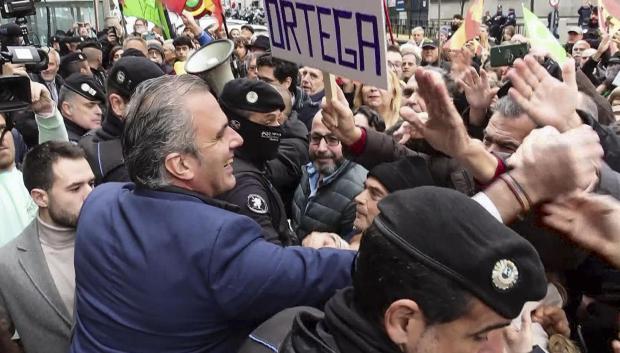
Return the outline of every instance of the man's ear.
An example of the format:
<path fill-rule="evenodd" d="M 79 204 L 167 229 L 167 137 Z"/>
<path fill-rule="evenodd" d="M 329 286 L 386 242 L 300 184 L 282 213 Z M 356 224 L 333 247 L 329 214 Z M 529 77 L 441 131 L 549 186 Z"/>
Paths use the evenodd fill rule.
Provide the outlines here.
<path fill-rule="evenodd" d="M 124 119 L 126 104 L 123 98 L 119 95 L 115 93 L 111 93 L 108 98 L 109 103 L 111 108 L 114 115 L 122 120 L 124 120 Z"/>
<path fill-rule="evenodd" d="M 60 107 L 61 114 L 64 116 L 72 117 L 72 107 L 71 103 L 67 102 L 68 101 L 63 101 Z"/>
<path fill-rule="evenodd" d="M 426 326 L 424 316 L 416 302 L 408 299 L 401 299 L 394 302 L 389 306 L 384 315 L 384 324 L 385 330 L 388 336 L 397 346 L 401 347 L 409 345 L 415 345 L 424 331 Z"/>
<path fill-rule="evenodd" d="M 45 190 L 37 188 L 34 188 L 30 193 L 31 197 L 38 207 L 45 208 L 47 208 L 49 203 L 48 193 Z"/>
<path fill-rule="evenodd" d="M 292 83 L 292 78 L 290 77 L 286 77 L 284 81 L 281 83 L 288 91 Z"/>
<path fill-rule="evenodd" d="M 179 153 L 171 153 L 166 156 L 164 163 L 167 172 L 176 178 L 181 180 L 188 181 L 192 180 L 195 175 L 191 164 L 197 163 L 191 160 L 184 155 Z"/>

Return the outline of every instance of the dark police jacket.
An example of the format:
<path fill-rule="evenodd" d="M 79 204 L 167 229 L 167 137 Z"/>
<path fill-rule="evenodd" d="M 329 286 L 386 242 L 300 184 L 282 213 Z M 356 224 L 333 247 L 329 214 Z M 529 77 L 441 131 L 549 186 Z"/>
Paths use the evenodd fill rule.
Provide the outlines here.
<path fill-rule="evenodd" d="M 105 182 L 129 182 L 130 179 L 124 163 L 120 138 L 124 124 L 116 117 L 109 114 L 103 122 L 101 128 L 89 131 L 79 141 L 79 145 L 85 150 L 88 162 L 95 176 L 95 185 L 99 185 Z"/>
<path fill-rule="evenodd" d="M 318 306 L 325 302 L 337 289 L 349 285 L 351 268 L 355 253 L 351 251 L 276 246 L 264 240 L 259 226 L 249 218 L 231 211 L 237 207 L 180 188 L 166 187 L 159 190 L 136 188 L 134 184 L 106 183 L 94 189 L 84 203 L 78 223 L 75 248 L 76 288 L 76 321 L 70 353 L 177 352 L 199 352 L 224 353 L 235 352 L 249 332 L 260 323 L 285 308 L 300 305 Z"/>
<path fill-rule="evenodd" d="M 295 193 L 292 209 L 292 222 L 294 230 L 300 240 L 313 231 L 336 233 L 343 237 L 347 236 L 352 230 L 356 212 L 356 205 L 354 198 L 363 190 L 367 172 L 365 168 L 358 164 L 347 160 L 331 175 L 327 177 L 319 184 L 315 195 L 311 195 L 310 180 L 307 168 L 304 168 L 301 182 Z"/>
<path fill-rule="evenodd" d="M 275 315 L 260 326 L 249 335 L 238 353 L 260 353 L 264 352 L 295 353 L 391 353 L 400 352 L 399 348 L 390 340 L 379 323 L 373 323 L 367 320 L 356 307 L 353 301 L 353 288 L 348 288 L 338 292 L 327 302 L 324 313 L 314 309 L 300 308 L 291 308 Z"/>
<path fill-rule="evenodd" d="M 233 189 L 218 198 L 239 207 L 240 213 L 253 219 L 261 226 L 263 235 L 267 241 L 282 246 L 295 245 L 299 243 L 290 227 L 288 223 L 286 212 L 283 202 L 276 189 L 267 177 L 264 170 L 258 167 L 254 164 L 236 155 L 233 164 L 233 169 L 236 180 L 236 185 Z"/>

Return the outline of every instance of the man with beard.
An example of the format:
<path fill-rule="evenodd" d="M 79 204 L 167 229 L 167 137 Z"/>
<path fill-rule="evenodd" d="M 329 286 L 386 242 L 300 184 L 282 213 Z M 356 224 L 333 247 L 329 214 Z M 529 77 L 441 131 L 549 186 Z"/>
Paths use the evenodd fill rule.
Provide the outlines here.
<path fill-rule="evenodd" d="M 300 241 L 313 232 L 333 233 L 348 240 L 352 233 L 355 216 L 355 196 L 362 190 L 367 170 L 354 162 L 344 159 L 340 141 L 329 130 L 322 122 L 322 114 L 320 110 L 313 119 L 310 135 L 309 153 L 311 162 L 305 166 L 300 184 L 295 193 L 292 208 L 292 225 Z"/>
<path fill-rule="evenodd" d="M 8 113 L 0 112 L 0 211 L 0 247 L 20 234 L 36 215 L 37 208 L 25 187 L 22 178 L 22 173 L 17 166 L 23 152 L 27 148 L 21 140 L 19 134 L 14 127 L 14 122 Z M 35 115 L 38 131 L 38 142 L 42 143 L 51 140 L 67 140 L 67 133 L 61 116 L 50 97 L 49 93 L 42 84 L 31 82 L 32 109 Z"/>
<path fill-rule="evenodd" d="M 265 173 L 266 162 L 277 157 L 280 141 L 283 131 L 279 121 L 280 116 L 285 108 L 285 104 L 279 92 L 269 84 L 259 80 L 237 79 L 226 83 L 219 98 L 219 104 L 228 118 L 230 125 L 244 140 L 243 145 L 235 150 L 235 156 L 233 164 L 234 175 L 236 179 L 236 186 L 231 190 L 219 196 L 220 199 L 240 207 L 240 213 L 254 219 L 262 228 L 263 237 L 268 241 L 280 245 L 295 245 L 297 240 L 288 223 L 285 207 L 280 195 Z"/>
<path fill-rule="evenodd" d="M 12 328 L 18 331 L 22 344 L 27 352 L 38 353 L 63 353 L 68 351 L 73 321 L 75 280 L 74 263 L 75 230 L 79 213 L 84 201 L 92 189 L 94 177 L 86 160 L 82 149 L 68 142 L 50 141 L 37 146 L 27 154 L 23 167 L 23 179 L 27 190 L 38 207 L 37 216 L 19 236 L 0 249 L 0 313 L 5 312 L 5 316 L 0 316 Z"/>

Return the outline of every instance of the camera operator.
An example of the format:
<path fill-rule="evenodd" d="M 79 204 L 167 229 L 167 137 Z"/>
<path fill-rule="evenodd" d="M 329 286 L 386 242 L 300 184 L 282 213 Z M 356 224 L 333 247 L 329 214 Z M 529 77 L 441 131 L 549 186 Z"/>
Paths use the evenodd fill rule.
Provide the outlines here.
<path fill-rule="evenodd" d="M 23 184 L 22 174 L 16 162 L 22 160 L 27 149 L 20 134 L 14 127 L 12 117 L 15 113 L 0 112 L 0 191 L 0 210 L 0 224 L 2 224 L 2 232 L 0 232 L 0 246 L 4 245 L 18 235 L 32 220 L 36 215 L 37 208 Z M 30 82 L 32 107 L 39 132 L 39 143 L 51 140 L 67 140 L 67 133 L 60 114 L 44 85 L 36 82 Z M 10 72 L 10 70 L 3 70 L 3 73 Z M 5 68 L 10 65 L 4 65 Z"/>

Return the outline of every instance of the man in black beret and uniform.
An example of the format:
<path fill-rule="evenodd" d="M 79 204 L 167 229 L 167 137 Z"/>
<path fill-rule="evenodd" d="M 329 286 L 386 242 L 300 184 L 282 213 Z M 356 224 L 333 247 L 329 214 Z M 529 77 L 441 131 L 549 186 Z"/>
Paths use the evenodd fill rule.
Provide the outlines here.
<path fill-rule="evenodd" d="M 73 74 L 78 73 L 85 75 L 92 76 L 91 70 L 88 64 L 86 56 L 82 53 L 78 52 L 74 52 L 66 55 L 61 58 L 60 64 L 59 73 L 63 79 L 66 79 Z"/>
<path fill-rule="evenodd" d="M 78 47 L 82 52 L 85 57 L 89 67 L 95 79 L 101 87 L 105 88 L 106 84 L 106 75 L 103 69 L 103 50 L 101 45 L 98 41 L 91 40 L 80 43 Z"/>
<path fill-rule="evenodd" d="M 324 313 L 309 309 L 290 309 L 275 316 L 253 332 L 251 341 L 272 344 L 275 331 L 264 331 L 268 335 L 262 336 L 260 332 L 296 310 L 292 327 L 276 351 L 283 353 L 300 352 L 374 352 L 475 353 L 479 351 L 491 331 L 505 327 L 520 314 L 525 303 L 542 299 L 546 295 L 547 283 L 543 266 L 536 251 L 529 242 L 498 221 L 475 201 L 454 190 L 429 186 L 398 191 L 387 196 L 379 203 L 380 214 L 366 232 L 362 241 L 353 273 L 353 286 L 338 292 L 325 304 Z M 254 342 L 254 352 L 263 352 Z M 247 344 L 239 351 L 246 353 Z"/>
<path fill-rule="evenodd" d="M 221 199 L 240 207 L 240 212 L 252 218 L 261 226 L 265 239 L 273 243 L 284 246 L 297 244 L 297 240 L 288 223 L 285 208 L 281 198 L 277 191 L 265 174 L 265 163 L 277 156 L 282 130 L 277 119 L 285 108 L 284 102 L 279 92 L 267 83 L 257 80 L 237 79 L 227 83 L 220 94 L 219 103 L 222 109 L 227 116 L 231 127 L 239 133 L 244 140 L 243 146 L 235 150 L 235 156 L 233 167 L 236 183 L 235 188 L 221 196 Z"/>
<path fill-rule="evenodd" d="M 70 141 L 77 143 L 82 136 L 90 130 L 101 126 L 102 116 L 102 110 L 100 106 L 105 100 L 105 95 L 102 89 L 92 76 L 77 73 L 68 77 L 65 81 L 60 91 L 58 105 L 60 111 L 63 117 Z"/>
<path fill-rule="evenodd" d="M 125 120 L 124 112 L 137 86 L 144 81 L 165 75 L 155 63 L 143 57 L 123 57 L 114 64 L 107 82 L 107 110 L 105 119 L 100 128 L 90 131 L 80 139 L 79 143 L 86 152 L 87 159 L 95 176 L 95 185 L 112 181 L 129 183 L 130 179 L 124 163 L 120 139 L 122 134 Z"/>

